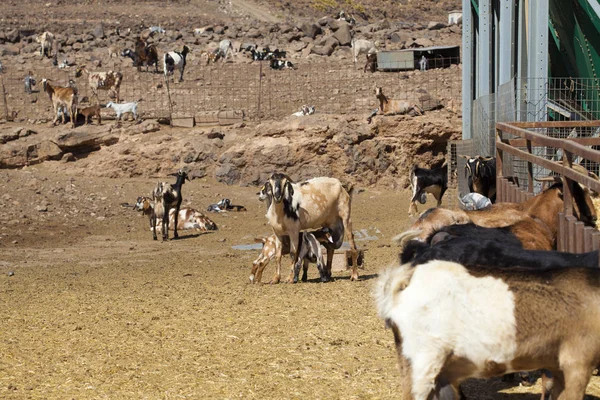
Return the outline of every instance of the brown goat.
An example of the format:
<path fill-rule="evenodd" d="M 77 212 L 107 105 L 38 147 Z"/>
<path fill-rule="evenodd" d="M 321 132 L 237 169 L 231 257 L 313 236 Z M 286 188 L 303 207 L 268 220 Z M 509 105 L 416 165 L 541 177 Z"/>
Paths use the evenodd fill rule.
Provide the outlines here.
<path fill-rule="evenodd" d="M 115 93 L 117 104 L 120 100 L 120 86 L 122 82 L 123 76 L 120 72 L 109 71 L 107 72 L 91 72 L 87 70 L 85 66 L 79 66 L 76 72 L 76 77 L 80 77 L 84 73 L 88 75 L 88 84 L 93 96 L 98 100 L 98 90 L 102 90 L 111 91 Z"/>
<path fill-rule="evenodd" d="M 376 97 L 379 102 L 379 113 L 385 115 L 392 115 L 412 113 L 416 115 L 422 115 L 423 111 L 417 104 L 406 102 L 408 101 L 390 99 L 384 95 L 381 87 L 376 87 L 375 92 Z"/>
<path fill-rule="evenodd" d="M 98 125 L 101 125 L 101 106 L 97 104 L 92 106 L 86 107 L 82 109 L 78 109 L 78 113 L 84 116 L 85 120 L 85 123 L 88 124 L 93 116 L 96 116 L 98 120 Z"/>
<path fill-rule="evenodd" d="M 53 105 L 55 118 L 54 116 L 53 125 L 58 121 L 58 110 L 64 107 L 67 111 L 62 113 L 62 123 L 65 124 L 65 113 L 69 112 L 72 127 L 75 127 L 77 100 L 77 94 L 76 89 L 69 87 L 52 86 L 46 79 L 42 80 L 43 89 L 48 95 Z"/>
<path fill-rule="evenodd" d="M 423 240 L 433 232 L 445 226 L 471 222 L 484 227 L 503 227 L 510 226 L 522 221 L 526 227 L 532 218 L 535 225 L 520 229 L 520 234 L 515 233 L 523 242 L 526 249 L 547 249 L 541 245 L 546 242 L 545 235 L 539 234 L 547 229 L 550 233 L 552 245 L 554 249 L 558 230 L 558 215 L 564 208 L 562 184 L 556 183 L 548 189 L 526 201 L 522 203 L 499 203 L 483 210 L 474 211 L 452 210 L 438 208 L 428 210 L 420 216 L 410 229 L 397 236 L 392 240 L 402 244 L 407 240 L 416 238 Z M 596 212 L 588 192 L 584 191 L 578 184 L 573 184 L 574 206 L 576 217 L 587 225 L 594 226 L 597 217 Z M 529 229 L 533 229 L 531 235 L 525 234 Z M 529 245 L 524 244 L 529 241 Z"/>

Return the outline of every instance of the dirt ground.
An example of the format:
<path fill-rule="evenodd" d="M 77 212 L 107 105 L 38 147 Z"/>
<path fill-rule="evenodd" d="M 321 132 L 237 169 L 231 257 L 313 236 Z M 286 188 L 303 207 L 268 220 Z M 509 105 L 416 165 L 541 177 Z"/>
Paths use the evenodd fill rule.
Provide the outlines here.
<path fill-rule="evenodd" d="M 61 176 L 45 173 L 45 164 L 20 170 L 0 170 L 1 208 L 7 211 L 0 214 L 0 398 L 37 398 L 54 399 L 77 398 L 305 398 L 384 399 L 399 398 L 401 392 L 392 335 L 378 319 L 370 293 L 378 271 L 395 260 L 397 249 L 389 247 L 390 237 L 407 227 L 408 192 L 367 189 L 358 191 L 353 202 L 353 222 L 360 247 L 368 249 L 360 282 L 349 282 L 349 272 L 334 272 L 335 282 L 319 283 L 314 265 L 309 271 L 309 283 L 252 286 L 248 280 L 252 261 L 259 252 L 234 250 L 232 245 L 251 244 L 255 236 L 268 235 L 264 205 L 257 200 L 254 187 L 230 187 L 199 178 L 183 186 L 185 202 L 201 210 L 225 196 L 247 207 L 247 212 L 209 215 L 220 226 L 218 232 L 201 234 L 183 230 L 179 240 L 153 242 L 146 219 L 119 204 L 150 192 L 155 181 L 147 179 L 109 179 Z M 496 381 L 466 383 L 466 395 L 472 399 L 508 399 L 533 400 L 539 398 L 539 385 L 525 389 Z M 597 377 L 593 379 L 589 393 L 600 394 Z M 268 280 L 275 268 L 271 265 L 266 268 L 264 280 Z"/>

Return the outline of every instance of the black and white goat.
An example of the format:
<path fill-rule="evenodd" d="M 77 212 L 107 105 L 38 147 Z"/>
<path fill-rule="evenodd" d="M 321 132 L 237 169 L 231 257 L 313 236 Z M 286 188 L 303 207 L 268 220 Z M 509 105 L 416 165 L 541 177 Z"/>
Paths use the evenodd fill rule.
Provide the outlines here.
<path fill-rule="evenodd" d="M 180 75 L 179 82 L 183 81 L 183 75 L 186 64 L 186 57 L 190 50 L 188 46 L 184 45 L 181 52 L 172 51 L 164 54 L 163 62 L 164 74 L 166 79 L 169 74 L 173 75 L 176 69 L 180 71 Z"/>
<path fill-rule="evenodd" d="M 36 81 L 32 75 L 31 71 L 29 71 L 27 76 L 24 79 L 24 85 L 25 91 L 27 94 L 31 94 L 32 92 L 32 87 L 36 85 Z"/>
<path fill-rule="evenodd" d="M 468 180 L 468 185 L 470 192 L 478 193 L 490 199 L 492 203 L 495 203 L 496 195 L 496 157 L 486 157 L 478 156 L 472 157 L 461 155 L 460 157 L 467 159 L 465 167 L 465 176 Z"/>
<path fill-rule="evenodd" d="M 437 201 L 438 208 L 442 202 L 442 198 L 447 188 L 447 164 L 444 164 L 442 167 L 434 169 L 419 168 L 418 165 L 414 165 L 411 171 L 410 178 L 413 194 L 409 208 L 409 215 L 413 215 L 413 211 L 417 214 L 417 201 L 424 205 L 426 201 L 426 194 L 431 193 Z"/>
<path fill-rule="evenodd" d="M 295 70 L 296 68 L 294 65 L 291 61 L 287 61 L 276 59 L 272 59 L 270 62 L 270 68 L 276 70 L 291 69 Z"/>
<path fill-rule="evenodd" d="M 155 211 L 153 215 L 153 220 L 151 226 L 156 226 L 157 218 L 162 217 L 162 231 L 163 241 L 168 240 L 169 220 L 169 210 L 173 208 L 175 209 L 174 220 L 174 225 L 173 229 L 174 233 L 174 238 L 178 238 L 178 234 L 177 230 L 178 224 L 179 212 L 182 201 L 182 196 L 181 189 L 186 180 L 190 181 L 185 170 L 179 170 L 178 172 L 170 175 L 178 177 L 175 184 L 159 183 L 153 191 L 153 199 L 155 202 Z M 154 240 L 157 240 L 156 229 L 152 231 Z M 158 209 L 162 207 L 162 211 Z"/>

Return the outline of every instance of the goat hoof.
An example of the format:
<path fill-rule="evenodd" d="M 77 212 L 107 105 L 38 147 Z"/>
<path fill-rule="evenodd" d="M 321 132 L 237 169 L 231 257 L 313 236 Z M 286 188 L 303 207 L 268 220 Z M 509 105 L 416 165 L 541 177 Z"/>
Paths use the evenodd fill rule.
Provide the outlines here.
<path fill-rule="evenodd" d="M 278 276 L 277 278 L 273 278 L 269 283 L 270 284 L 276 284 L 280 283 L 280 279 Z"/>
<path fill-rule="evenodd" d="M 324 276 L 319 280 L 324 283 L 329 281 L 329 278 L 325 276 Z"/>
<path fill-rule="evenodd" d="M 352 281 L 358 281 L 359 279 L 358 274 L 353 275 L 355 274 L 353 274 L 350 279 Z"/>

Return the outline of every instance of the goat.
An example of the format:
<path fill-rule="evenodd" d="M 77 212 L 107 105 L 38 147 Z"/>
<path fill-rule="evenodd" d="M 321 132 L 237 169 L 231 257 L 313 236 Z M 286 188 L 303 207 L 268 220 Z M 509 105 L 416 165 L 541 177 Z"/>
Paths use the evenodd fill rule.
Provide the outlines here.
<path fill-rule="evenodd" d="M 377 280 L 376 297 L 379 315 L 393 331 L 400 362 L 407 360 L 412 370 L 410 382 L 412 396 L 417 400 L 425 400 L 444 387 L 450 387 L 453 393 L 446 398 L 456 398 L 455 389 L 461 381 L 470 377 L 485 378 L 513 372 L 548 368 L 554 377 L 552 399 L 582 399 L 592 371 L 600 360 L 597 350 L 600 346 L 600 324 L 595 311 L 600 307 L 600 268 L 515 268 L 499 269 L 490 264 L 483 268 L 469 268 L 457 263 L 436 260 L 414 266 L 407 264 L 384 271 Z M 530 310 L 545 307 L 545 312 L 536 317 Z"/>
<path fill-rule="evenodd" d="M 384 115 L 392 115 L 412 113 L 416 115 L 423 115 L 423 110 L 416 104 L 401 100 L 390 99 L 384 95 L 381 87 L 376 87 L 375 92 L 376 97 L 379 102 L 379 107 L 378 112 Z M 370 119 L 368 122 L 370 123 Z"/>
<path fill-rule="evenodd" d="M 25 75 L 24 82 L 24 87 L 25 91 L 27 94 L 31 94 L 32 92 L 32 86 L 34 86 L 36 85 L 36 81 L 32 75 L 32 73 L 30 70 L 26 76 Z"/>
<path fill-rule="evenodd" d="M 541 225 L 548 228 L 554 244 L 556 239 L 558 230 L 558 214 L 564 210 L 562 183 L 559 179 L 554 185 L 523 203 L 504 203 L 494 204 L 486 209 L 475 211 L 450 210 L 438 208 L 428 210 L 420 216 L 410 229 L 392 239 L 402 244 L 408 237 L 423 240 L 433 232 L 445 226 L 456 224 L 463 224 L 471 222 L 484 227 L 503 227 L 511 225 L 528 218 L 532 218 L 541 221 Z M 575 217 L 589 226 L 595 226 L 597 215 L 589 194 L 579 184 L 574 183 L 572 189 Z"/>
<path fill-rule="evenodd" d="M 410 174 L 410 180 L 413 190 L 413 194 L 409 208 L 409 215 L 413 215 L 413 211 L 418 213 L 417 205 L 417 201 L 424 205 L 426 198 L 426 193 L 430 193 L 436 198 L 438 208 L 441 204 L 443 195 L 447 189 L 447 172 L 448 170 L 446 162 L 442 167 L 435 169 L 429 169 L 419 168 L 418 165 L 414 165 Z"/>
<path fill-rule="evenodd" d="M 138 103 L 135 102 L 116 104 L 112 102 L 108 102 L 106 105 L 106 108 L 112 108 L 116 113 L 116 120 L 120 120 L 122 115 L 126 113 L 131 113 L 135 121 L 138 117 L 137 112 L 137 107 Z"/>
<path fill-rule="evenodd" d="M 474 211 L 484 209 L 488 207 L 492 204 L 490 199 L 478 193 L 468 193 L 467 195 L 458 195 L 459 207 L 460 209 L 466 211 Z"/>
<path fill-rule="evenodd" d="M 185 170 L 179 170 L 178 172 L 170 175 L 178 177 L 175 184 L 161 183 L 158 184 L 153 192 L 153 199 L 157 202 L 155 208 L 158 209 L 159 205 L 163 207 L 160 213 L 162 217 L 162 236 L 164 241 L 168 240 L 169 220 L 169 210 L 173 208 L 175 209 L 173 229 L 174 233 L 174 238 L 178 238 L 178 222 L 180 206 L 183 200 L 181 192 L 182 187 L 185 181 L 189 179 Z M 152 226 L 156 226 L 156 221 L 159 216 L 157 211 L 154 214 Z M 156 229 L 152 231 L 154 240 L 157 240 Z"/>
<path fill-rule="evenodd" d="M 362 54 L 373 54 L 378 52 L 379 42 L 372 42 L 368 40 L 361 39 L 357 39 L 353 38 L 351 42 L 352 53 L 355 65 L 358 60 L 358 56 Z"/>
<path fill-rule="evenodd" d="M 297 262 L 294 267 L 294 283 L 298 282 L 300 265 L 303 264 L 303 274 L 301 280 L 306 283 L 309 262 L 316 263 L 319 271 L 321 281 L 326 282 L 331 279 L 331 271 L 326 269 L 326 265 L 323 261 L 323 255 L 320 246 L 322 245 L 329 249 L 335 247 L 331 233 L 327 230 L 319 230 L 321 231 L 304 232 L 300 232 L 299 242 L 300 248 Z M 264 243 L 261 253 L 253 263 L 251 274 L 249 278 L 251 283 L 260 282 L 265 268 L 273 257 L 280 251 L 282 255 L 290 254 L 290 242 L 288 236 L 284 236 L 281 242 L 275 234 L 267 238 L 256 238 L 255 241 Z"/>
<path fill-rule="evenodd" d="M 275 59 L 271 59 L 273 60 L 270 60 L 270 68 L 276 70 L 291 69 L 295 70 L 296 68 L 292 62 L 291 61 L 287 61 Z"/>
<path fill-rule="evenodd" d="M 461 155 L 460 157 L 467 159 L 467 163 L 465 165 L 465 177 L 468 178 L 468 185 L 470 192 L 478 193 L 489 198 L 492 203 L 495 203 L 496 195 L 496 157 L 486 157 L 478 156 L 472 157 Z"/>
<path fill-rule="evenodd" d="M 354 239 L 350 214 L 351 210 L 351 196 L 353 189 L 348 192 L 337 179 L 324 177 L 314 178 L 298 184 L 292 181 L 287 175 L 280 173 L 274 173 L 265 184 L 264 188 L 270 198 L 266 216 L 274 232 L 280 240 L 285 235 L 290 236 L 291 250 L 294 254 L 288 282 L 292 282 L 292 275 L 299 248 L 298 235 L 301 230 L 312 229 L 328 228 L 334 232 L 340 232 L 339 224 L 343 225 L 343 230 L 347 233 L 351 249 L 353 265 L 351 280 L 358 280 L 357 263 L 358 252 Z M 277 271 L 271 282 L 278 283 L 280 279 L 281 253 L 277 253 Z M 328 251 L 327 270 L 331 270 L 333 252 Z M 333 241 L 337 243 L 339 238 L 334 235 Z"/>
<path fill-rule="evenodd" d="M 513 266 L 543 268 L 551 268 L 575 266 L 594 268 L 598 267 L 598 251 L 578 254 L 544 250 L 531 250 L 523 249 L 520 240 L 510 227 L 502 228 L 486 228 L 477 226 L 473 224 L 465 224 L 446 227 L 434 233 L 423 242 L 415 240 L 406 242 L 400 257 L 401 265 L 410 262 L 414 265 L 422 264 L 432 260 L 441 260 L 457 262 L 469 267 L 492 265 L 499 268 L 508 268 Z"/>
<path fill-rule="evenodd" d="M 366 54 L 366 62 L 362 73 L 366 73 L 367 67 L 371 73 L 375 72 L 377 68 L 377 53 L 370 53 Z"/>
<path fill-rule="evenodd" d="M 233 51 L 233 46 L 231 40 L 227 39 L 223 39 L 225 40 L 220 41 L 218 50 L 223 62 L 224 63 L 230 54 L 233 54 L 234 50 Z"/>
<path fill-rule="evenodd" d="M 82 109 L 78 109 L 77 112 L 82 115 L 84 116 L 86 125 L 90 122 L 92 116 L 96 116 L 98 120 L 98 125 L 101 125 L 101 111 L 100 113 L 101 108 L 99 104 L 96 104 Z"/>
<path fill-rule="evenodd" d="M 315 106 L 303 105 L 302 106 L 300 110 L 301 111 L 296 112 L 291 115 L 296 116 L 302 116 L 311 115 L 315 113 Z"/>
<path fill-rule="evenodd" d="M 178 229 L 182 230 L 193 229 L 200 231 L 207 231 L 218 230 L 217 225 L 202 213 L 201 212 L 191 208 L 182 208 L 179 210 L 178 223 Z M 150 198 L 143 196 L 139 196 L 133 210 L 141 211 L 150 218 L 154 208 L 153 202 Z M 170 227 L 175 226 L 174 218 L 175 214 L 175 209 L 171 208 L 169 212 L 169 223 Z M 162 223 L 159 223 L 150 227 L 152 232 L 155 228 L 159 234 L 162 232 Z"/>
<path fill-rule="evenodd" d="M 51 57 L 52 50 L 54 41 L 54 34 L 48 31 L 45 31 L 40 35 L 36 37 L 36 41 L 41 44 L 40 50 L 40 54 L 42 58 L 47 57 Z"/>
<path fill-rule="evenodd" d="M 114 92 L 117 102 L 121 101 L 120 100 L 119 94 L 123 76 L 120 72 L 109 71 L 107 72 L 89 72 L 84 65 L 77 68 L 75 77 L 79 77 L 83 74 L 88 75 L 88 84 L 93 96 L 99 101 L 98 90 L 105 90 Z"/>
<path fill-rule="evenodd" d="M 138 39 L 135 44 L 135 51 L 128 49 L 123 50 L 121 54 L 122 57 L 127 57 L 131 58 L 133 62 L 133 66 L 137 67 L 138 72 L 140 72 L 142 66 L 146 65 L 146 72 L 148 72 L 148 67 L 153 64 L 155 68 L 155 72 L 159 72 L 158 69 L 158 55 L 156 47 L 154 44 L 149 44 L 142 40 Z"/>
<path fill-rule="evenodd" d="M 107 50 L 108 52 L 109 59 L 114 57 L 118 57 L 118 50 L 116 46 L 109 46 Z"/>
<path fill-rule="evenodd" d="M 240 205 L 232 205 L 230 199 L 225 198 L 225 199 L 220 200 L 218 203 L 209 205 L 207 209 L 208 212 L 218 212 L 235 211 L 239 212 L 243 211 L 247 211 L 247 210 L 244 206 Z"/>
<path fill-rule="evenodd" d="M 69 87 L 52 86 L 45 77 L 42 81 L 43 89 L 48 95 L 53 105 L 55 117 L 53 122 L 54 126 L 58 120 L 58 112 L 61 107 L 65 107 L 69 114 L 72 128 L 76 127 L 75 126 L 77 102 L 77 94 L 76 89 Z M 65 112 L 62 115 L 62 123 L 65 124 Z"/>
<path fill-rule="evenodd" d="M 186 57 L 190 50 L 188 46 L 184 45 L 181 52 L 172 51 L 164 54 L 163 64 L 165 79 L 167 79 L 168 74 L 174 75 L 175 68 L 180 71 L 180 75 L 179 82 L 183 81 L 183 75 L 186 64 Z"/>

